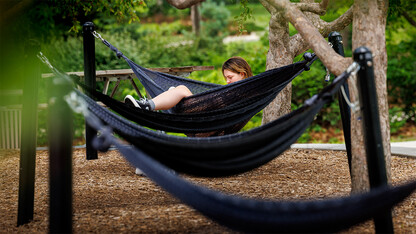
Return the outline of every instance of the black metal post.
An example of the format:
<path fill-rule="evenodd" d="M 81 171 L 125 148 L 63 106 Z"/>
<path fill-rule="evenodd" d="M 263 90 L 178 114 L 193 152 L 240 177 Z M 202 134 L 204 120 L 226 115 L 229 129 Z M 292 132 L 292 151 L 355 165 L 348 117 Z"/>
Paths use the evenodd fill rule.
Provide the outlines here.
<path fill-rule="evenodd" d="M 95 55 L 95 44 L 94 37 L 92 33 L 94 30 L 94 24 L 91 22 L 86 22 L 83 26 L 83 39 L 84 61 L 84 72 L 85 84 L 89 87 L 95 89 L 96 85 L 96 78 Z M 93 138 L 97 135 L 97 131 L 85 124 L 86 138 L 86 156 L 87 160 L 96 159 L 98 158 L 97 150 L 92 147 L 91 143 Z"/>
<path fill-rule="evenodd" d="M 351 114 L 350 109 L 346 101 L 343 97 L 341 90 L 338 92 L 339 106 L 340 110 L 343 129 L 344 137 L 349 167 L 350 173 L 351 176 L 351 161 L 352 157 L 351 148 L 351 126 L 350 122 L 351 118 Z M 333 48 L 336 52 L 342 56 L 345 56 L 344 51 L 341 34 L 338 32 L 331 32 L 328 37 L 328 41 L 332 44 Z M 349 91 L 348 84 L 346 81 L 343 85 L 347 98 L 349 98 Z"/>
<path fill-rule="evenodd" d="M 363 132 L 367 158 L 368 170 L 370 184 L 370 188 L 374 188 L 387 185 L 388 184 L 381 131 L 378 105 L 377 98 L 377 92 L 374 77 L 373 63 L 371 51 L 365 47 L 359 47 L 354 52 L 354 59 L 360 66 L 357 83 L 359 94 L 360 105 L 362 110 L 363 124 Z M 375 228 L 377 233 L 393 233 L 394 231 L 391 213 L 391 210 L 374 217 Z"/>
<path fill-rule="evenodd" d="M 34 202 L 35 172 L 36 163 L 37 123 L 38 91 L 39 78 L 41 77 L 39 61 L 36 56 L 40 49 L 40 45 L 35 41 L 29 40 L 25 48 L 25 56 L 26 58 L 24 62 L 25 66 L 24 73 L 25 77 L 23 90 L 22 105 L 22 113 L 21 144 L 20 155 L 19 178 L 18 218 L 17 219 L 17 226 L 22 225 L 33 220 Z"/>
<path fill-rule="evenodd" d="M 55 77 L 51 82 L 49 90 L 48 123 L 49 155 L 50 159 L 49 164 L 50 205 L 49 210 L 49 233 L 72 233 L 72 150 L 73 128 L 72 112 L 63 97 L 69 93 L 71 86 L 69 82 L 61 77 Z"/>

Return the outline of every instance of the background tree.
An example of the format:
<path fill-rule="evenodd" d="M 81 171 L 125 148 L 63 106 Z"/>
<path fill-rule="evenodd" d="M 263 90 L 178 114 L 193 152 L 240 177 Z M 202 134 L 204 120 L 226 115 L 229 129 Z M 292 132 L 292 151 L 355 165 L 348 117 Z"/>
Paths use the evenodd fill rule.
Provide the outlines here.
<path fill-rule="evenodd" d="M 201 16 L 199 12 L 199 4 L 198 4 L 191 6 L 191 13 L 192 29 L 193 33 L 198 36 L 200 35 L 200 26 Z"/>

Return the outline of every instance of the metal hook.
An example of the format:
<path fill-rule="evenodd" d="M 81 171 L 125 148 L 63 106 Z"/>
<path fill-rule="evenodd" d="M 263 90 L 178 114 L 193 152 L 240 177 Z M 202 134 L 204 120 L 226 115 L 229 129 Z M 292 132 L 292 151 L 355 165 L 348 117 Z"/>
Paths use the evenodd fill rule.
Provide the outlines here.
<path fill-rule="evenodd" d="M 97 37 L 95 38 L 99 39 L 104 42 L 105 41 L 99 33 L 95 31 L 92 32 L 92 33 L 94 37 Z"/>

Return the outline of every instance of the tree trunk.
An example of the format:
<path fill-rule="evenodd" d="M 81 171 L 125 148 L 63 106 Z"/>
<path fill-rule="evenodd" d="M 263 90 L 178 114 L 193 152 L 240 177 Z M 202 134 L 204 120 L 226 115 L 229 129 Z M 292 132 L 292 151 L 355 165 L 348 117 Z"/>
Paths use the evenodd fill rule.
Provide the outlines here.
<path fill-rule="evenodd" d="M 390 131 L 387 98 L 387 81 L 386 77 L 387 67 L 387 56 L 385 40 L 385 31 L 388 2 L 379 0 L 357 0 L 354 4 L 352 45 L 353 50 L 361 46 L 365 46 L 370 49 L 373 55 L 375 81 L 377 90 L 378 102 L 380 117 L 380 121 L 386 164 L 387 175 L 389 182 L 391 177 L 391 160 Z M 352 167 L 352 193 L 363 192 L 369 189 L 369 184 L 364 144 L 362 124 L 359 120 L 359 112 L 352 112 L 351 123 Z M 351 99 L 354 101 L 358 99 L 351 88 Z"/>
<path fill-rule="evenodd" d="M 293 56 L 289 50 L 289 25 L 287 21 L 283 16 L 282 12 L 272 12 L 270 21 L 269 26 L 269 49 L 266 62 L 266 70 L 290 64 L 293 62 Z M 291 108 L 292 85 L 291 83 L 286 86 L 269 105 L 264 109 L 263 114 L 263 124 L 270 122 L 278 117 L 290 112 Z"/>
<path fill-rule="evenodd" d="M 200 34 L 200 15 L 199 10 L 198 8 L 200 4 L 199 3 L 197 4 L 192 6 L 191 9 L 191 13 L 192 29 L 193 33 L 197 36 L 201 35 Z"/>

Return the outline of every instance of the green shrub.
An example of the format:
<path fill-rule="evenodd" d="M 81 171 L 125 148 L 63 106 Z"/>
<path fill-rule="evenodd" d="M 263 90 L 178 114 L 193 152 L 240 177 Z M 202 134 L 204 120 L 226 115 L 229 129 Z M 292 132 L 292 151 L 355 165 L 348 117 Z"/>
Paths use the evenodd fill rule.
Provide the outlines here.
<path fill-rule="evenodd" d="M 391 133 L 395 133 L 399 131 L 406 123 L 407 122 L 415 122 L 416 112 L 408 113 L 404 111 L 405 110 L 399 107 L 394 107 L 389 109 L 390 130 Z"/>
<path fill-rule="evenodd" d="M 416 54 L 416 42 L 412 41 L 413 42 L 402 42 L 397 45 L 392 45 L 388 46 L 389 55 L 387 75 L 388 87 L 388 91 L 390 99 L 390 103 L 395 103 L 403 107 L 405 112 L 409 113 L 416 110 L 416 63 L 414 59 L 414 55 Z"/>
<path fill-rule="evenodd" d="M 226 28 L 228 21 L 230 17 L 230 13 L 226 7 L 224 3 L 217 3 L 211 0 L 207 0 L 201 4 L 200 11 L 201 16 L 203 20 L 201 24 L 202 28 L 202 36 L 215 37 L 219 35 L 226 35 Z"/>

